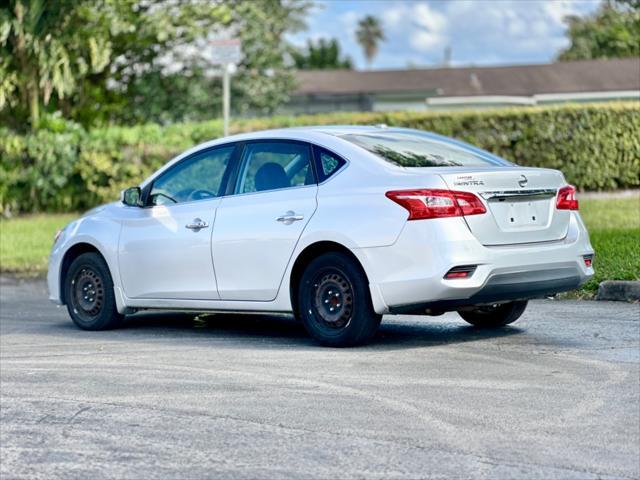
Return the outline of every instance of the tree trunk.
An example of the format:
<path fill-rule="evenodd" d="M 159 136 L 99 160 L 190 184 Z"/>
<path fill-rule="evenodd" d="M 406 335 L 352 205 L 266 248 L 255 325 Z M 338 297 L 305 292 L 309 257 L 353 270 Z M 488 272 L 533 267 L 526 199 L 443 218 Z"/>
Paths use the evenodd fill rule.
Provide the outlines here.
<path fill-rule="evenodd" d="M 31 128 L 34 129 L 37 127 L 39 120 L 39 103 L 38 88 L 36 83 L 29 85 L 28 91 L 30 114 L 30 120 Z"/>

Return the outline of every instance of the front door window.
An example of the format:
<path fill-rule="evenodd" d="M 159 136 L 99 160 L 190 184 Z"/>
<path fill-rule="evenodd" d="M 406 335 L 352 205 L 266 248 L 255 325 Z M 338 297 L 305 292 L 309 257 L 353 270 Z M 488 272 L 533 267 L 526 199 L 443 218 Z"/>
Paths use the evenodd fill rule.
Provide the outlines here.
<path fill-rule="evenodd" d="M 154 205 L 168 205 L 209 199 L 221 196 L 222 192 L 224 174 L 233 152 L 234 146 L 206 150 L 179 163 L 160 176 L 154 182 L 149 195 L 149 204 Z"/>

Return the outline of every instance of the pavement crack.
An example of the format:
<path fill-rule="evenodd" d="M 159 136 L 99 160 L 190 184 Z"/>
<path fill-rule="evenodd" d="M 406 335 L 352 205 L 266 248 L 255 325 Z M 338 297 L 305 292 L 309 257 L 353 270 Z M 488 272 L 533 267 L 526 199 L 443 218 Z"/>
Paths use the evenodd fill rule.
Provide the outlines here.
<path fill-rule="evenodd" d="M 73 422 L 76 418 L 84 412 L 89 410 L 93 407 L 89 406 L 85 406 L 87 407 L 80 408 L 72 417 L 71 416 L 67 422 L 69 424 Z"/>

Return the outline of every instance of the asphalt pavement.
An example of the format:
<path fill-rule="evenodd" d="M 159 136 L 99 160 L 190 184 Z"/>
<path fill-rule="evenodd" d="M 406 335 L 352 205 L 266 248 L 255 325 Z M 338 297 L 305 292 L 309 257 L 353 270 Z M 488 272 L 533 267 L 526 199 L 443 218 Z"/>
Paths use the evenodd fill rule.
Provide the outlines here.
<path fill-rule="evenodd" d="M 130 317 L 122 330 L 88 333 L 75 328 L 64 310 L 47 302 L 44 283 L 37 281 L 18 282 L 5 278 L 0 280 L 0 478 L 128 479 L 273 478 L 371 478 L 638 479 L 640 475 L 640 306 L 616 302 L 534 301 L 517 324 L 490 333 L 469 327 L 455 314 L 434 317 L 386 316 L 374 344 L 357 349 L 329 349 L 316 346 L 294 320 L 279 316 L 142 314 Z"/>

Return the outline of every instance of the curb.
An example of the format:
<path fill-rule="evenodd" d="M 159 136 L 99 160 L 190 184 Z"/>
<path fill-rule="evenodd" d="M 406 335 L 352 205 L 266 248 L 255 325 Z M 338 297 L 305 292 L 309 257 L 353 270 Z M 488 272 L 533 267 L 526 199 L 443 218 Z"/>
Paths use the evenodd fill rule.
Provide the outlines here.
<path fill-rule="evenodd" d="M 640 281 L 609 281 L 601 282 L 598 289 L 596 300 L 601 301 L 620 301 L 633 302 L 640 301 Z"/>

